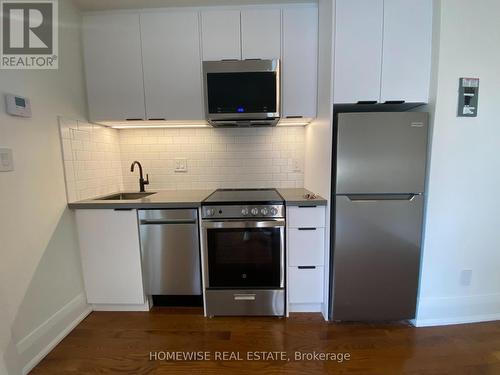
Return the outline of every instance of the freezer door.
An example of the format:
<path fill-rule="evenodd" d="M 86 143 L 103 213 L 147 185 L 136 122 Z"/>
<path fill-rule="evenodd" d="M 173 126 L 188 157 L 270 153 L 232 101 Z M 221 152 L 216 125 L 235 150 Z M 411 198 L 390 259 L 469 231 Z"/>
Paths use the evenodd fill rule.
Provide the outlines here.
<path fill-rule="evenodd" d="M 335 232 L 333 262 L 334 272 L 332 318 L 336 320 L 360 321 L 383 320 L 398 320 L 414 318 L 415 314 L 420 262 L 420 255 L 423 197 L 419 195 L 383 196 L 359 196 L 336 196 Z"/>
<path fill-rule="evenodd" d="M 428 120 L 428 114 L 421 112 L 392 112 L 388 113 L 344 113 L 338 115 L 337 152 L 337 173 L 336 194 L 371 193 L 393 193 L 424 192 L 427 146 Z"/>

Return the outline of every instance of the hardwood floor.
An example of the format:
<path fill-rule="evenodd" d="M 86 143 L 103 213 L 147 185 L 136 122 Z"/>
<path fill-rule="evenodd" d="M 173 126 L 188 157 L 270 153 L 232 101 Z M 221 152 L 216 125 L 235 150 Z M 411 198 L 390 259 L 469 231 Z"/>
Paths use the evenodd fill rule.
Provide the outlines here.
<path fill-rule="evenodd" d="M 340 324 L 324 322 L 320 314 L 294 314 L 288 319 L 239 317 L 206 319 L 199 309 L 176 309 L 158 308 L 149 313 L 93 312 L 72 332 L 35 368 L 31 374 L 239 374 L 315 374 L 326 373 L 375 375 L 410 374 L 500 374 L 500 321 L 487 323 L 426 328 L 415 328 L 402 324 Z M 211 359 L 206 361 L 186 360 L 168 361 L 163 359 L 163 354 L 176 351 L 208 351 Z M 333 360 L 295 360 L 295 352 L 310 353 L 315 352 L 326 353 L 350 353 L 350 359 L 342 362 Z M 250 361 L 246 359 L 248 352 L 258 352 L 286 351 L 289 360 Z M 243 360 L 216 361 L 215 355 L 224 352 L 239 352 Z M 156 352 L 158 360 L 150 360 L 151 352 Z"/>

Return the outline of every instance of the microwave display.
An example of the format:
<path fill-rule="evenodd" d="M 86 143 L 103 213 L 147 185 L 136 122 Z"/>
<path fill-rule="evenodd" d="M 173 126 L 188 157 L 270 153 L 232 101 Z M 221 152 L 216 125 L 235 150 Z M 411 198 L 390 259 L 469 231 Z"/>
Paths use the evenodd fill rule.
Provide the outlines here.
<path fill-rule="evenodd" d="M 208 107 L 209 113 L 219 113 L 223 114 L 240 113 L 271 113 L 277 111 L 277 76 L 276 72 L 238 72 L 234 73 L 208 73 L 206 82 L 207 86 L 207 91 Z"/>

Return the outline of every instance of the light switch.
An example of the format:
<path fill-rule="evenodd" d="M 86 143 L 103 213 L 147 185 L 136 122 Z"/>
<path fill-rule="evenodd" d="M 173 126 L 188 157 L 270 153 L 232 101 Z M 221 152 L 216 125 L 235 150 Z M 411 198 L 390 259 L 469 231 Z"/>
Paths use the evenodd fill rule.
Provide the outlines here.
<path fill-rule="evenodd" d="M 13 161 L 13 154 L 11 149 L 5 148 L 0 148 L 0 172 L 5 172 L 12 171 L 14 170 Z"/>
<path fill-rule="evenodd" d="M 175 167 L 174 171 L 177 172 L 187 172 L 187 159 L 185 158 L 175 158 Z"/>

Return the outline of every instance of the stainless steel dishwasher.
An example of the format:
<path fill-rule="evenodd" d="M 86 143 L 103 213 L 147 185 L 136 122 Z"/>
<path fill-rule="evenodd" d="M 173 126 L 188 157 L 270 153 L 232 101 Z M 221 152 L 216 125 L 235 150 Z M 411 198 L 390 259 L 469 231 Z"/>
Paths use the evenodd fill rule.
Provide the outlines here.
<path fill-rule="evenodd" d="M 173 296 L 188 296 L 201 295 L 201 277 L 199 239 L 198 214 L 197 209 L 147 209 L 138 211 L 139 216 L 143 274 L 146 295 Z"/>

